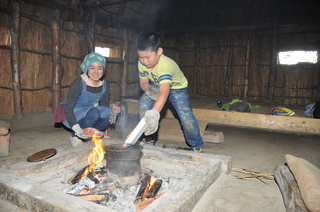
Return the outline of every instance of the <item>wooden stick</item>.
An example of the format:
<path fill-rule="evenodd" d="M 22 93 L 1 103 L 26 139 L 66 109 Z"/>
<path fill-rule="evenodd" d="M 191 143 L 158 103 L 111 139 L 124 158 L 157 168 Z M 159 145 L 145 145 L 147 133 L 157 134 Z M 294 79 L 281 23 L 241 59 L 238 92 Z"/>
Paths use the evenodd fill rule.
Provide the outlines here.
<path fill-rule="evenodd" d="M 268 178 L 273 179 L 273 174 L 271 173 L 261 172 L 253 171 L 246 169 L 244 169 L 232 168 L 232 171 L 240 172 L 246 174 L 251 173 L 249 172 L 254 173 L 258 175 L 264 176 Z"/>
<path fill-rule="evenodd" d="M 233 168 L 232 167 L 232 171 L 234 171 L 246 174 L 247 175 L 241 176 L 235 176 L 239 179 L 242 179 L 251 177 L 255 178 L 268 185 L 268 184 L 260 178 L 263 178 L 261 177 L 266 178 L 270 180 L 274 180 L 273 174 L 263 172 L 259 172 L 246 169 L 242 168 L 243 169 Z"/>
<path fill-rule="evenodd" d="M 250 174 L 259 180 L 267 185 L 269 185 L 261 179 L 253 173 L 250 173 Z"/>
<path fill-rule="evenodd" d="M 100 201 L 104 199 L 105 197 L 105 195 L 85 195 L 81 196 L 76 196 L 78 197 L 82 199 L 83 199 L 91 201 Z"/>
<path fill-rule="evenodd" d="M 142 210 L 152 203 L 152 202 L 164 194 L 166 192 L 159 194 L 158 194 L 153 198 L 149 198 L 143 201 L 136 204 L 136 208 L 137 212 L 138 212 Z"/>

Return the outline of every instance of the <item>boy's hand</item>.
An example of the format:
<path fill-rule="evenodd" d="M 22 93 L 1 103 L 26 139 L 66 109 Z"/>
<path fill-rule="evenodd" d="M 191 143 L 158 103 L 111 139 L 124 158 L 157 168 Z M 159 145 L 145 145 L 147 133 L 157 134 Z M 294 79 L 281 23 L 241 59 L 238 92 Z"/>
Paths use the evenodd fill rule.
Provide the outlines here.
<path fill-rule="evenodd" d="M 153 87 L 150 85 L 146 90 L 145 92 L 148 97 L 153 100 L 156 101 L 159 96 L 159 89 L 157 89 Z"/>
<path fill-rule="evenodd" d="M 145 113 L 144 118 L 145 118 L 147 123 L 147 127 L 145 131 L 145 136 L 150 135 L 156 132 L 158 128 L 159 124 L 160 114 L 157 110 L 147 110 Z"/>

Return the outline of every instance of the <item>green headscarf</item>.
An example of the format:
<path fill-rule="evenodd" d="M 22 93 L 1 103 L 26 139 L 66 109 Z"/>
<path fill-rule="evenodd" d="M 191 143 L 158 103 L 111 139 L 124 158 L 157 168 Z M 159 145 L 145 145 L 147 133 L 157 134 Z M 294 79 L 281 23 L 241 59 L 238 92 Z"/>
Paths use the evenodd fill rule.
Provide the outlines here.
<path fill-rule="evenodd" d="M 83 73 L 87 74 L 88 69 L 89 65 L 93 63 L 98 61 L 99 62 L 101 63 L 105 70 L 106 65 L 106 61 L 104 57 L 101 55 L 97 53 L 93 52 L 85 56 L 84 60 L 80 66 L 81 70 L 82 68 Z"/>

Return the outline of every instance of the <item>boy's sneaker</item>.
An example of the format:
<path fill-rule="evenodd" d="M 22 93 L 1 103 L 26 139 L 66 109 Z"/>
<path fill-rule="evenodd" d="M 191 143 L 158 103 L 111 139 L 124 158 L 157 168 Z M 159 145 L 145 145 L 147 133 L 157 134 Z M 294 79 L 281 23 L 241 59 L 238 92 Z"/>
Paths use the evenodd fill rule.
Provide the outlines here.
<path fill-rule="evenodd" d="M 141 143 L 155 145 L 156 141 L 156 139 L 154 139 L 151 137 L 146 137 L 142 139 Z"/>
<path fill-rule="evenodd" d="M 193 151 L 197 153 L 204 153 L 202 146 L 201 148 L 192 148 Z"/>
<path fill-rule="evenodd" d="M 83 141 L 77 137 L 76 136 L 74 137 L 70 137 L 70 141 L 72 146 L 75 147 L 82 147 L 83 143 Z"/>

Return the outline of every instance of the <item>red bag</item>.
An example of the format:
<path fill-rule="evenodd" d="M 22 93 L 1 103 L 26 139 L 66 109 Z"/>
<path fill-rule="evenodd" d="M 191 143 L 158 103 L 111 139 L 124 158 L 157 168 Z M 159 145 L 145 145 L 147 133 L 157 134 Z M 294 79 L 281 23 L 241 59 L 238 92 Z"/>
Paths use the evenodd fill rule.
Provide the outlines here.
<path fill-rule="evenodd" d="M 56 112 L 54 118 L 54 122 L 57 123 L 64 122 L 62 121 L 66 120 L 65 110 L 66 106 L 66 104 L 59 104 L 56 110 Z"/>

